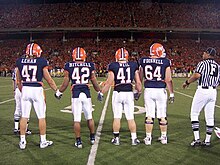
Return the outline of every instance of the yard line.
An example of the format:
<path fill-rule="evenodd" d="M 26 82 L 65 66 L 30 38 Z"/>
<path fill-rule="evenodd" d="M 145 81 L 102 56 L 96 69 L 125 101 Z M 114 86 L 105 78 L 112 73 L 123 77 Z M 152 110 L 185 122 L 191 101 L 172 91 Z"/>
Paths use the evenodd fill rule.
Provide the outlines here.
<path fill-rule="evenodd" d="M 0 102 L 0 105 L 14 100 L 14 98 L 12 99 L 10 99 Z M 45 89 L 46 91 L 51 89 L 52 88 L 47 88 Z"/>
<path fill-rule="evenodd" d="M 11 86 L 10 87 L 13 85 L 2 85 L 4 86 L 0 86 L 0 88 L 7 87 Z"/>
<path fill-rule="evenodd" d="M 0 102 L 0 105 L 14 100 L 14 98 L 12 99 L 6 100 L 2 102 Z"/>
<path fill-rule="evenodd" d="M 100 119 L 97 130 L 96 131 L 96 136 L 95 143 L 96 144 L 92 145 L 92 147 L 90 151 L 89 157 L 87 163 L 87 165 L 94 165 L 95 160 L 96 156 L 99 143 L 100 138 L 103 125 L 104 121 L 107 108 L 109 100 L 111 90 L 111 86 L 110 88 L 105 102 L 105 105 L 104 105 Z"/>
<path fill-rule="evenodd" d="M 190 98 L 193 98 L 193 96 L 188 95 L 181 92 L 175 91 L 174 92 L 182 95 Z M 218 108 L 220 108 L 220 106 L 216 104 L 215 106 Z"/>

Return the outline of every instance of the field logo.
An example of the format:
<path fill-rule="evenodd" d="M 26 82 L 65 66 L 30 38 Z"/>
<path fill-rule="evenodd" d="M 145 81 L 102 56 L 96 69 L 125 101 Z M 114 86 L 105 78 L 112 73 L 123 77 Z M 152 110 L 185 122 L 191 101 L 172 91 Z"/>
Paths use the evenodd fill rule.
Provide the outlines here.
<path fill-rule="evenodd" d="M 134 106 L 135 110 L 134 114 L 142 114 L 146 112 L 144 107 L 138 106 Z M 72 115 L 72 111 L 71 106 L 72 105 L 68 106 L 61 110 L 59 111 L 66 113 L 71 113 Z M 92 108 L 92 112 L 93 111 L 96 109 Z M 92 107 L 95 107 L 95 105 L 92 105 Z M 83 111 L 82 112 L 83 114 Z"/>

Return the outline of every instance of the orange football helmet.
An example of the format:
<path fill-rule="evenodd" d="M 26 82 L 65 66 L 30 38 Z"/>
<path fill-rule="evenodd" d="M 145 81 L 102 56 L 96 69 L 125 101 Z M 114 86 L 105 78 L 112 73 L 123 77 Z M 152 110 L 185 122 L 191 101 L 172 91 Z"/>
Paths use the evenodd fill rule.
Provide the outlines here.
<path fill-rule="evenodd" d="M 129 53 L 128 52 L 125 48 L 121 48 L 117 50 L 115 54 L 116 61 L 127 61 L 129 56 Z"/>
<path fill-rule="evenodd" d="M 152 56 L 165 57 L 166 55 L 164 47 L 160 44 L 158 43 L 153 43 L 155 44 L 151 45 L 150 50 L 150 55 Z"/>
<path fill-rule="evenodd" d="M 73 62 L 74 61 L 85 61 L 87 56 L 85 50 L 82 48 L 78 47 L 74 49 L 72 53 Z"/>
<path fill-rule="evenodd" d="M 34 56 L 39 57 L 41 56 L 42 50 L 41 48 L 38 44 L 34 43 L 30 43 L 32 44 L 28 44 L 26 48 L 26 55 L 32 57 Z"/>

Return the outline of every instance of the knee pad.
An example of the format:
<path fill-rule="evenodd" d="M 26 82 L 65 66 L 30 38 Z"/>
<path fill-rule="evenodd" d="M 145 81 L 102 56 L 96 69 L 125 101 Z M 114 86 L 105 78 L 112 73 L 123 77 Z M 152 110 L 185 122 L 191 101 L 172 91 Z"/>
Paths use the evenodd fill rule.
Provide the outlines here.
<path fill-rule="evenodd" d="M 145 124 L 154 124 L 154 118 L 150 117 L 145 117 Z"/>
<path fill-rule="evenodd" d="M 165 125 L 163 126 L 168 125 L 167 117 L 161 117 L 163 118 L 158 118 L 159 124 L 160 125 Z"/>

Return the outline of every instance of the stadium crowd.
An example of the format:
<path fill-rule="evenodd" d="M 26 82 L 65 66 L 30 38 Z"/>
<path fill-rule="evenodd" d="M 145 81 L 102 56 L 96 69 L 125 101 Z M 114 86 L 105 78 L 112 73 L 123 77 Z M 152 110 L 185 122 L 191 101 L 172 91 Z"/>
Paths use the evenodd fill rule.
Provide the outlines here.
<path fill-rule="evenodd" d="M 183 4 L 161 3 L 150 3 L 142 2 L 119 3 L 111 2 L 101 3 L 95 2 L 79 3 L 57 4 L 17 5 L 0 5 L 0 24 L 1 30 L 7 29 L 52 28 L 58 27 L 61 28 L 86 27 L 137 27 L 160 28 L 187 28 L 210 29 L 220 29 L 219 8 L 219 4 L 208 3 L 204 4 Z M 43 48 L 43 54 L 49 61 L 50 65 L 50 69 L 55 68 L 63 68 L 65 62 L 69 60 L 71 56 L 72 49 L 77 46 L 83 47 L 89 54 L 88 60 L 92 60 L 96 65 L 97 70 L 101 73 L 105 72 L 107 65 L 114 60 L 114 52 L 120 47 L 124 47 L 132 54 L 132 58 L 136 60 L 143 56 L 148 55 L 146 52 L 151 44 L 154 40 L 150 39 L 141 39 L 135 38 L 135 42 L 130 42 L 129 39 L 121 38 L 103 38 L 98 42 L 93 38 L 72 38 L 65 42 L 59 39 L 37 39 L 36 42 Z M 201 58 L 202 52 L 208 46 L 215 47 L 219 53 L 220 44 L 219 40 L 201 40 L 200 42 L 190 39 L 169 39 L 163 43 L 166 49 L 168 58 L 172 60 L 172 66 L 175 71 L 180 67 L 182 72 L 192 70 Z M 1 75 L 5 75 L 11 71 L 14 67 L 15 60 L 24 53 L 24 49 L 29 41 L 21 39 L 15 40 L 1 40 L 0 45 L 0 71 Z M 158 42 L 163 42 L 163 40 L 155 40 Z M 216 61 L 220 61 L 219 55 Z"/>
<path fill-rule="evenodd" d="M 0 5 L 0 26 L 2 29 L 11 28 L 52 28 L 57 27 L 61 28 L 78 27 L 137 27 L 160 28 L 191 28 L 214 29 L 219 29 L 220 27 L 219 11 L 220 5 L 219 3 L 192 4 L 162 3 L 151 3 L 142 1 L 140 2 L 131 2 L 127 3 L 117 2 L 110 2 L 100 3 L 96 2 L 78 3 L 45 4 L 25 5 Z"/>

